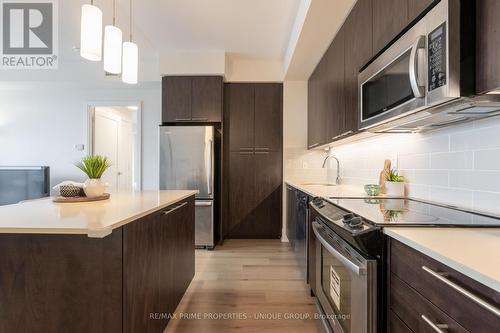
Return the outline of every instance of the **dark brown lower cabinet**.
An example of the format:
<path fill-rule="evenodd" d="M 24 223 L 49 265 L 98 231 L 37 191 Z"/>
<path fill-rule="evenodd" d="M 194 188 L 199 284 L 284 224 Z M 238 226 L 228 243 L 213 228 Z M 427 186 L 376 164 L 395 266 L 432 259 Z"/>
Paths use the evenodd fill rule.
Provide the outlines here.
<path fill-rule="evenodd" d="M 85 235 L 50 235 L 0 234 L 0 332 L 53 333 L 86 333 L 91 332 L 120 333 L 124 332 L 161 333 L 167 324 L 169 315 L 173 313 L 194 275 L 194 196 L 165 209 L 150 214 L 115 230 L 103 239 L 90 238 Z"/>
<path fill-rule="evenodd" d="M 281 219 L 282 195 L 282 152 L 230 152 L 229 165 L 229 193 L 228 197 L 229 211 L 229 217 L 226 228 L 226 238 L 280 238 L 282 223 Z"/>
<path fill-rule="evenodd" d="M 500 317 L 491 311 L 480 305 L 476 300 L 488 303 L 498 308 L 500 307 L 500 293 L 495 291 L 435 260 L 393 239 L 389 239 L 389 251 L 390 261 L 388 274 L 389 278 L 389 327 L 403 327 L 398 319 L 409 329 L 413 332 L 433 332 L 433 326 L 447 328 L 445 332 L 451 333 L 474 332 L 496 332 L 500 326 Z M 395 329 L 390 333 L 408 331 Z M 452 286 L 459 286 L 462 292 Z"/>

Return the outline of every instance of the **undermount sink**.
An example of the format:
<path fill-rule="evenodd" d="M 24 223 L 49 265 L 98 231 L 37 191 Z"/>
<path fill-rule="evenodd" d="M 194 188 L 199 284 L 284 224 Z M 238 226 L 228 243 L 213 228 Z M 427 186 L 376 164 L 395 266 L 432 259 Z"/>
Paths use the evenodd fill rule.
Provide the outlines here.
<path fill-rule="evenodd" d="M 306 186 L 336 186 L 336 184 L 330 183 L 322 183 L 311 182 L 307 183 L 301 183 L 301 185 Z"/>

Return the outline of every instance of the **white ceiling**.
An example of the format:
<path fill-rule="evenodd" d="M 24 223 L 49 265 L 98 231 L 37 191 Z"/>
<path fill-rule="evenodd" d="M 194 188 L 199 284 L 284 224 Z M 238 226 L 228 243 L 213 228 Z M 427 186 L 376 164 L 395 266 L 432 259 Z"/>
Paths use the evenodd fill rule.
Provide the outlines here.
<path fill-rule="evenodd" d="M 229 53 L 236 53 L 259 57 L 274 58 L 283 58 L 287 47 L 299 4 L 301 0 L 163 0 L 137 0 L 134 11 L 137 28 L 142 32 L 159 51 L 185 50 L 223 50 Z"/>

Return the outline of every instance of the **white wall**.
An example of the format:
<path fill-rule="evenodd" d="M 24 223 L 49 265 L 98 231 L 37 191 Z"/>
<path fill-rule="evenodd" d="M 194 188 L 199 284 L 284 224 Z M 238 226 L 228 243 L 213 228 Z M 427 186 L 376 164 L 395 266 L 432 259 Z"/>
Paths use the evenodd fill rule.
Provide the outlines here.
<path fill-rule="evenodd" d="M 76 83 L 56 82 L 0 83 L 0 165 L 49 165 L 51 169 L 51 183 L 55 184 L 60 181 L 69 179 L 84 180 L 84 175 L 72 164 L 88 151 L 76 151 L 75 144 L 87 144 L 87 104 L 99 101 L 105 102 L 118 101 L 143 101 L 143 186 L 146 190 L 158 188 L 158 153 L 157 126 L 160 122 L 161 106 L 161 87 L 159 82 L 153 82 L 137 86 L 118 85 L 113 87 L 107 86 L 90 87 Z"/>

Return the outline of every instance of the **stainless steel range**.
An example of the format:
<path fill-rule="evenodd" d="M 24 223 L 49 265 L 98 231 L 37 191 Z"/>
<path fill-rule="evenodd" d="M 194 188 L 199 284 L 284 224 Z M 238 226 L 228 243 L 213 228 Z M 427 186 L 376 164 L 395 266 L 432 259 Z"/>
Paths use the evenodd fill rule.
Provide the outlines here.
<path fill-rule="evenodd" d="M 500 227 L 500 218 L 467 211 L 452 207 L 408 199 L 339 198 L 316 198 L 310 202 L 311 228 L 315 237 L 315 253 L 313 281 L 311 286 L 317 298 L 318 306 L 326 331 L 337 333 L 385 332 L 385 282 L 386 261 L 384 253 L 385 245 L 385 237 L 382 232 L 383 227 L 427 227 L 431 226 L 450 227 Z"/>

